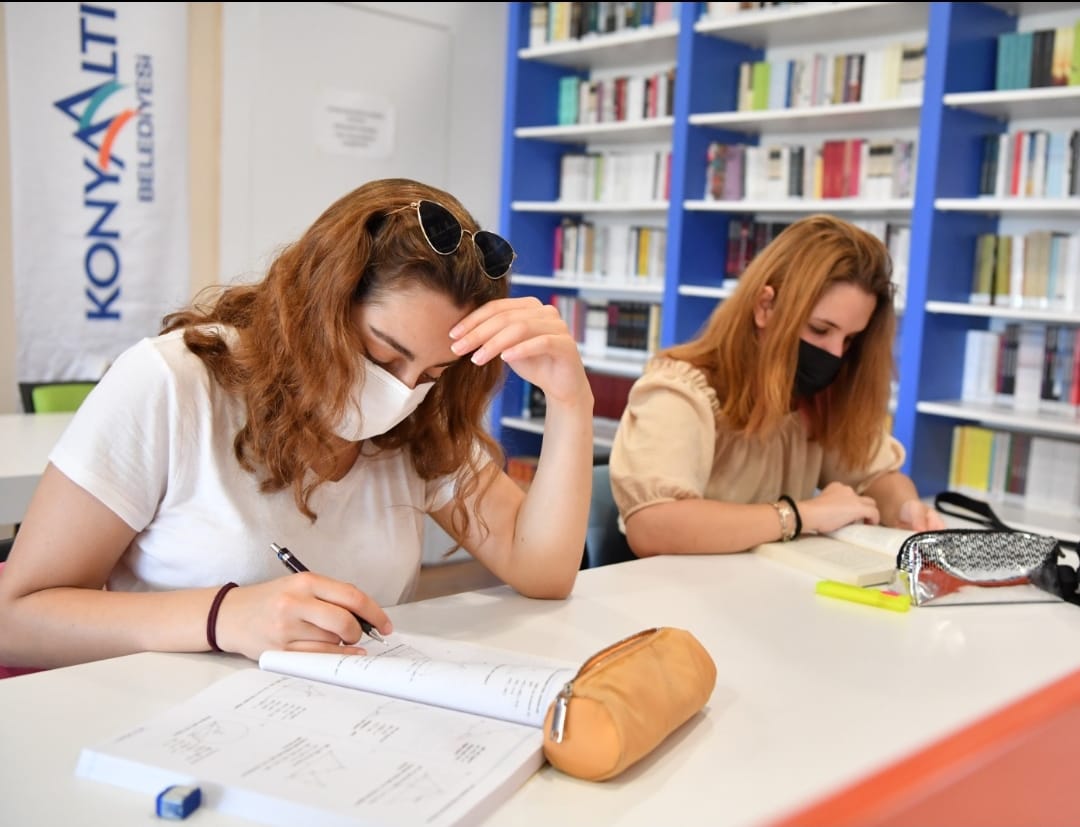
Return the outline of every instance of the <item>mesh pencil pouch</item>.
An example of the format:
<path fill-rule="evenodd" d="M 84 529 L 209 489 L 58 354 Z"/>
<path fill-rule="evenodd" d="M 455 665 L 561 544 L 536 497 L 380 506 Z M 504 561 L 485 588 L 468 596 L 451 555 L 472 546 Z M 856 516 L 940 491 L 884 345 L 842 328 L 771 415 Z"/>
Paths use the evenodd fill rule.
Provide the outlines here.
<path fill-rule="evenodd" d="M 1077 592 L 1077 552 L 1065 550 L 1057 538 L 1022 531 L 969 529 L 947 529 L 916 533 L 905 540 L 897 555 L 897 565 L 914 604 L 947 603 L 1028 602 L 1057 598 L 1080 604 L 1080 596 Z"/>
<path fill-rule="evenodd" d="M 588 659 L 550 705 L 544 723 L 544 753 L 549 762 L 560 771 L 586 780 L 603 781 L 616 776 L 648 754 L 707 704 L 717 678 L 714 661 L 698 640 L 688 631 L 669 626 L 645 630 L 605 648 Z"/>

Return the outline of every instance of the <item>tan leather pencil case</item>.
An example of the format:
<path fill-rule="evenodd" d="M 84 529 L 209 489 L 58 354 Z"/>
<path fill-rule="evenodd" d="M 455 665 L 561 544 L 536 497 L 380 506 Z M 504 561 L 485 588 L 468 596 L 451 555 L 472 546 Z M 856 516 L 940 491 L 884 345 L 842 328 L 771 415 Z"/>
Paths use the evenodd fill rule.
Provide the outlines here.
<path fill-rule="evenodd" d="M 549 707 L 544 724 L 544 752 L 549 762 L 563 772 L 584 779 L 598 781 L 615 777 L 656 748 L 666 738 L 705 706 L 714 688 L 716 676 L 715 662 L 697 639 L 687 630 L 670 627 L 647 629 L 603 649 L 587 660 Z"/>

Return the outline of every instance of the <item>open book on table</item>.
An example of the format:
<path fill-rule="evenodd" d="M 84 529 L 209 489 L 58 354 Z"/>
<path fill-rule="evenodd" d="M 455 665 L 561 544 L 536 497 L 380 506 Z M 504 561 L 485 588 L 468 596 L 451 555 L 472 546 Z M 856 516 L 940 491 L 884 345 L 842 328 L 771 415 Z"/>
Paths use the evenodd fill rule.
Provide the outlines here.
<path fill-rule="evenodd" d="M 270 825 L 451 825 L 476 822 L 508 797 L 544 763 L 542 722 L 548 707 L 577 666 L 459 642 L 397 632 L 382 643 L 365 640 L 366 656 L 267 651 L 256 668 L 238 671 L 152 719 L 80 753 L 76 774 L 153 795 L 172 784 L 199 784 L 204 806 Z"/>
<path fill-rule="evenodd" d="M 826 534 L 805 534 L 789 542 L 771 542 L 755 547 L 755 552 L 823 578 L 860 586 L 884 585 L 893 581 L 897 568 L 897 555 L 903 542 L 915 532 L 908 530 L 877 525 L 851 524 Z"/>

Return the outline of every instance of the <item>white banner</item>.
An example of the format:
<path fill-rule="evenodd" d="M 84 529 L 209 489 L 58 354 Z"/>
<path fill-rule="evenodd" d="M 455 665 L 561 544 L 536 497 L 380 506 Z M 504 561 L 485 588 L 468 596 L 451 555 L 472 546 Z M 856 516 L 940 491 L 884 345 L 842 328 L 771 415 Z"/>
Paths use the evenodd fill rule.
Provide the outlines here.
<path fill-rule="evenodd" d="M 98 378 L 120 352 L 144 336 L 156 334 L 163 315 L 185 303 L 189 297 L 187 3 L 5 3 L 10 112 L 15 313 L 17 338 L 17 379 L 21 382 Z"/>

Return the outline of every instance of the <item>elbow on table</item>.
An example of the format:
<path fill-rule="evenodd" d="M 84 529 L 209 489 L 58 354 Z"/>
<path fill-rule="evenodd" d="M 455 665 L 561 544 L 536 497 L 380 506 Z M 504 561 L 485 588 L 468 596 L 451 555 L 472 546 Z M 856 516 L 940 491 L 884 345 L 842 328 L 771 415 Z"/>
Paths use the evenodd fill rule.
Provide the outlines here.
<path fill-rule="evenodd" d="M 659 542 L 655 542 L 628 534 L 627 539 L 630 549 L 637 558 L 644 558 L 663 555 L 670 552 L 670 545 Z"/>
<path fill-rule="evenodd" d="M 546 579 L 542 582 L 534 581 L 515 585 L 515 589 L 524 596 L 532 599 L 561 600 L 569 597 L 576 582 L 577 569 L 561 577 Z"/>
<path fill-rule="evenodd" d="M 651 557 L 671 553 L 670 531 L 665 529 L 661 522 L 645 515 L 646 509 L 638 512 L 631 518 L 627 520 L 625 535 L 627 544 L 634 555 L 639 558 Z"/>

